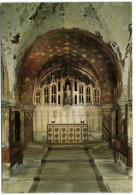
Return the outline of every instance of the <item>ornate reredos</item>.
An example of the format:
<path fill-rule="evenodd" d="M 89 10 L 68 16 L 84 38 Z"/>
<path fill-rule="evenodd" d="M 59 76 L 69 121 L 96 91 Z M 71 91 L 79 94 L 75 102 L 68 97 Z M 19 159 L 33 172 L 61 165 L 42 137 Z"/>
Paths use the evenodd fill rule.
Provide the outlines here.
<path fill-rule="evenodd" d="M 68 79 L 69 77 L 70 81 L 72 79 L 82 82 L 86 85 L 90 85 L 91 84 L 93 88 L 96 87 L 100 87 L 99 83 L 89 74 L 86 72 L 76 67 L 66 66 L 61 66 L 63 67 L 52 69 L 54 70 L 50 71 L 39 80 L 37 78 L 35 82 L 35 87 L 37 86 L 41 88 L 45 85 L 47 85 L 53 81 L 54 80 L 55 82 L 58 78 L 60 80 L 61 78 Z"/>

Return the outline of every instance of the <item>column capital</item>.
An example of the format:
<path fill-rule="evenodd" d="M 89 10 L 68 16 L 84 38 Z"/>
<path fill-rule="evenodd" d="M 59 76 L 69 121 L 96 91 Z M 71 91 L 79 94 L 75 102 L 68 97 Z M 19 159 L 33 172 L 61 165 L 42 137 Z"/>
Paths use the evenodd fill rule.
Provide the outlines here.
<path fill-rule="evenodd" d="M 110 111 L 114 108 L 114 104 L 103 104 L 101 105 L 102 111 Z"/>
<path fill-rule="evenodd" d="M 36 106 L 32 105 L 24 105 L 23 107 L 22 105 L 22 110 L 26 112 L 33 111 L 34 110 Z"/>

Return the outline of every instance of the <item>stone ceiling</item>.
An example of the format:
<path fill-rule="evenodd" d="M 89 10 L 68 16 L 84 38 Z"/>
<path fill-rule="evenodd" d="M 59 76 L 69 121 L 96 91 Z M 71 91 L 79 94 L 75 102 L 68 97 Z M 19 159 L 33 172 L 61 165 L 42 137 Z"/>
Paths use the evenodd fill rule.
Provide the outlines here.
<path fill-rule="evenodd" d="M 51 33 L 44 35 L 37 39 L 26 53 L 22 55 L 23 57 L 21 61 L 20 73 L 19 78 L 23 81 L 28 77 L 31 79 L 35 79 L 36 75 L 41 71 L 42 77 L 47 72 L 54 67 L 64 65 L 68 65 L 77 66 L 86 70 L 91 69 L 93 74 L 98 78 L 98 74 L 102 82 L 103 78 L 103 73 L 107 73 L 112 72 L 111 79 L 115 79 L 116 75 L 115 71 L 113 67 L 115 62 L 112 62 L 108 55 L 108 52 L 102 50 L 104 46 L 100 44 L 96 41 L 91 38 L 84 35 L 80 31 L 74 30 L 58 30 Z"/>
<path fill-rule="evenodd" d="M 63 29 L 59 30 L 52 31 L 40 37 L 31 44 L 22 54 L 19 62 L 17 71 L 19 88 L 22 90 L 20 98 L 22 98 L 24 93 L 29 94 L 30 97 L 32 97 L 32 90 L 30 94 L 28 86 L 34 86 L 35 80 L 39 79 L 45 75 L 48 72 L 56 67 L 67 66 L 77 67 L 87 72 L 91 75 L 100 83 L 103 93 L 103 95 L 106 94 L 106 100 L 113 102 L 113 96 L 114 88 L 117 87 L 117 81 L 120 82 L 121 78 L 121 73 L 117 70 L 118 64 L 116 64 L 116 56 L 112 54 L 112 53 L 105 43 L 95 36 L 83 31 L 75 29 L 71 30 L 72 29 Z"/>

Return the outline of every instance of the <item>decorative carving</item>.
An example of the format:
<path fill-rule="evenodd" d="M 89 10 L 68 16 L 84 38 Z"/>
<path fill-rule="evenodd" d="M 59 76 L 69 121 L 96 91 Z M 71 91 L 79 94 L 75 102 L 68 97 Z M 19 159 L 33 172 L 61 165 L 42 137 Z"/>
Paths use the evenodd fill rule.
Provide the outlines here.
<path fill-rule="evenodd" d="M 65 138 L 66 136 L 65 132 L 64 134 L 63 132 L 62 137 Z"/>
<path fill-rule="evenodd" d="M 57 133 L 58 132 L 58 128 L 55 128 L 55 132 Z"/>
<path fill-rule="evenodd" d="M 48 143 L 52 143 L 53 140 L 52 139 L 48 139 Z"/>
<path fill-rule="evenodd" d="M 45 75 L 39 82 L 39 86 L 42 87 L 44 85 L 50 84 L 52 80 L 52 76 L 56 75 L 55 76 L 55 79 L 59 78 L 58 79 L 66 77 L 68 75 L 74 78 L 74 79 L 78 79 L 78 80 L 83 82 L 87 85 L 90 84 L 94 87 L 96 82 L 93 77 L 92 77 L 89 75 L 82 72 L 81 73 L 79 69 L 72 68 L 68 66 L 62 66 L 62 67 L 54 71 L 52 71 Z"/>
<path fill-rule="evenodd" d="M 55 143 L 59 143 L 59 140 L 57 139 L 55 139 Z"/>
<path fill-rule="evenodd" d="M 80 134 L 76 134 L 76 136 L 78 139 L 81 135 Z"/>
<path fill-rule="evenodd" d="M 48 133 L 48 136 L 49 138 L 52 137 L 52 134 Z"/>
<path fill-rule="evenodd" d="M 87 140 L 88 135 L 87 132 L 87 125 L 85 124 L 72 124 L 73 128 L 71 127 L 71 123 L 69 126 L 67 123 L 65 128 L 63 123 L 63 125 L 61 124 L 55 125 L 57 124 L 53 125 L 56 126 L 52 129 L 52 133 L 48 132 L 48 143 L 84 143 L 84 140 Z M 48 125 L 48 130 L 51 130 L 50 125 Z M 56 134 L 55 130 L 58 130 Z M 54 138 L 53 140 L 53 136 L 54 134 Z M 50 141 L 51 139 L 52 141 L 52 142 Z M 85 129 L 85 133 L 84 131 Z"/>
<path fill-rule="evenodd" d="M 79 132 L 81 130 L 78 128 L 76 128 L 76 131 Z"/>
<path fill-rule="evenodd" d="M 52 130 L 52 128 L 50 128 L 49 127 L 48 132 L 51 132 Z"/>
<path fill-rule="evenodd" d="M 62 139 L 62 143 L 66 143 L 66 139 Z"/>
<path fill-rule="evenodd" d="M 87 136 L 87 134 L 83 134 L 83 137 L 86 138 Z"/>
<path fill-rule="evenodd" d="M 62 132 L 65 132 L 67 130 L 64 128 L 62 128 Z"/>
<path fill-rule="evenodd" d="M 70 132 L 69 137 L 73 137 L 73 134 L 71 133 Z"/>
<path fill-rule="evenodd" d="M 87 132 L 87 129 L 85 128 L 82 130 L 85 132 Z"/>
<path fill-rule="evenodd" d="M 70 127 L 69 132 L 72 132 L 73 130 L 73 128 L 71 128 Z"/>
<path fill-rule="evenodd" d="M 73 139 L 69 139 L 69 142 L 72 143 L 73 143 Z"/>

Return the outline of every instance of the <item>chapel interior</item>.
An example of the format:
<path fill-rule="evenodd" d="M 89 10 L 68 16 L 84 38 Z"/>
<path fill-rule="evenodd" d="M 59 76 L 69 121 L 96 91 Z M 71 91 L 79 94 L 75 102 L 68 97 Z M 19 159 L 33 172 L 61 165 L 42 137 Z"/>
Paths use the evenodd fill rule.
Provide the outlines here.
<path fill-rule="evenodd" d="M 2 27 L 1 34 L 1 137 L 2 161 L 1 165 L 2 169 L 2 192 L 11 193 L 80 192 L 132 192 L 133 172 L 133 131 L 132 96 L 132 2 L 70 2 L 42 3 L 39 2 L 35 3 L 1 3 L 1 23 Z"/>

